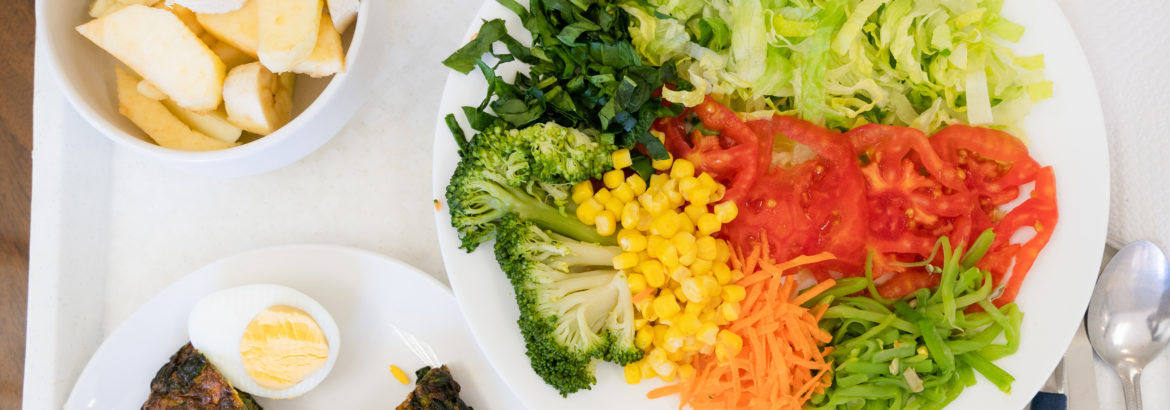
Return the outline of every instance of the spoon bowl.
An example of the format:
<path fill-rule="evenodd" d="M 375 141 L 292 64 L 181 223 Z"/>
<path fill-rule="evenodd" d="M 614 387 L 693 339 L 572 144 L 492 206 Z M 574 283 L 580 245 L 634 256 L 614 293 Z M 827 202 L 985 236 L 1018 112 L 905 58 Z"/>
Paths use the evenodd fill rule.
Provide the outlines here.
<path fill-rule="evenodd" d="M 1141 409 L 1141 401 L 1139 377 L 1142 369 L 1162 351 L 1170 340 L 1170 265 L 1161 249 L 1149 241 L 1137 241 L 1126 246 L 1118 252 L 1105 268 L 1097 282 L 1087 313 L 1086 322 L 1088 336 L 1096 354 L 1114 369 L 1122 379 L 1127 409 Z"/>

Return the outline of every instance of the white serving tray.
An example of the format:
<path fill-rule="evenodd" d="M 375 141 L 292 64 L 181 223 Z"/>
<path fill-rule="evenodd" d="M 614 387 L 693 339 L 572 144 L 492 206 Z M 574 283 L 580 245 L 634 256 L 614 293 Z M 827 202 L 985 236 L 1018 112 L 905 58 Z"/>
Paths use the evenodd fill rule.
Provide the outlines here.
<path fill-rule="evenodd" d="M 23 405 L 24 409 L 60 409 L 87 361 L 104 338 L 149 298 L 179 278 L 212 261 L 247 250 L 289 243 L 328 243 L 370 250 L 400 259 L 446 282 L 431 213 L 435 211 L 430 193 L 433 120 L 447 73 L 440 62 L 464 41 L 462 37 L 483 0 L 397 1 L 390 16 L 379 16 L 388 57 L 379 70 L 382 78 L 370 78 L 371 97 L 341 132 L 318 151 L 285 168 L 262 175 L 236 179 L 216 179 L 193 176 L 161 166 L 109 142 L 71 109 L 58 89 L 37 44 L 34 101 L 33 189 L 30 245 L 28 311 Z M 511 403 L 491 405 L 487 408 L 509 408 Z"/>

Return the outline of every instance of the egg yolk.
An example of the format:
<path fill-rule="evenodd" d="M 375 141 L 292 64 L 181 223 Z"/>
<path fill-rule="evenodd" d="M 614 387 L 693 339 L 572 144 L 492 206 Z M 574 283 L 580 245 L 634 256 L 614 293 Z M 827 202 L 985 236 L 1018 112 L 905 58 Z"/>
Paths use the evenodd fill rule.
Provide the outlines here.
<path fill-rule="evenodd" d="M 283 390 L 294 386 L 324 366 L 328 360 L 329 345 L 320 327 L 311 316 L 299 309 L 290 306 L 279 305 L 271 307 L 257 315 L 247 326 L 240 341 L 239 348 L 243 365 L 249 376 L 261 387 L 272 390 Z"/>

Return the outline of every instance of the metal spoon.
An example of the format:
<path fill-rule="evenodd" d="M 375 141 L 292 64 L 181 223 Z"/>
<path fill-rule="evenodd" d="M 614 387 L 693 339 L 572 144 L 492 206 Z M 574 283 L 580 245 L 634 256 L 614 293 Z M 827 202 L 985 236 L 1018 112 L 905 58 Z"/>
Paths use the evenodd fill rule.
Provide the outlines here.
<path fill-rule="evenodd" d="M 1114 368 L 1122 380 L 1124 395 L 1128 410 L 1141 410 L 1140 374 L 1144 366 L 1163 350 L 1170 339 L 1170 263 L 1157 245 L 1146 241 L 1137 241 L 1122 248 L 1107 265 L 1098 280 L 1087 312 L 1086 323 L 1090 342 L 1098 356 Z"/>

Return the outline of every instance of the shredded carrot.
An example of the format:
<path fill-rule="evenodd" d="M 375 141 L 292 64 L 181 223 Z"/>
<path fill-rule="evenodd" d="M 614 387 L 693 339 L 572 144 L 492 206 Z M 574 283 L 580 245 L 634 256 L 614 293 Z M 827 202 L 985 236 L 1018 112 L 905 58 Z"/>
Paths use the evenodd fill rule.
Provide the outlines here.
<path fill-rule="evenodd" d="M 701 355 L 694 360 L 695 374 L 691 379 L 653 390 L 647 395 L 650 399 L 679 394 L 680 408 L 688 406 L 695 410 L 726 410 L 763 408 L 791 410 L 798 409 L 815 394 L 823 391 L 829 384 L 832 363 L 824 359 L 833 349 L 824 346 L 832 337 L 816 325 L 825 311 L 824 305 L 809 309 L 800 306 L 836 284 L 832 279 L 817 284 L 798 294 L 796 280 L 783 274 L 794 268 L 835 258 L 832 254 L 826 253 L 798 257 L 776 265 L 769 258 L 765 235 L 764 240 L 748 252 L 732 251 L 730 265 L 746 274 L 737 283 L 745 288 L 746 296 L 742 303 L 740 317 L 724 328 L 742 337 L 743 346 L 738 355 L 722 362 L 713 354 Z"/>
<path fill-rule="evenodd" d="M 651 287 L 647 287 L 633 297 L 631 300 L 635 304 L 640 302 L 650 296 L 656 288 Z"/>

